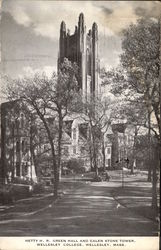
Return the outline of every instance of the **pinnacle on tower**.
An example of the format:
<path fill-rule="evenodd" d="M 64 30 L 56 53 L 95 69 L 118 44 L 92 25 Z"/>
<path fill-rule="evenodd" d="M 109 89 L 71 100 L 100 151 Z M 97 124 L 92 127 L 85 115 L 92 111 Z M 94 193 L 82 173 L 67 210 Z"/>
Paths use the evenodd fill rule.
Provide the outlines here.
<path fill-rule="evenodd" d="M 79 22 L 85 23 L 84 22 L 84 14 L 82 13 L 80 13 L 79 18 Z"/>
<path fill-rule="evenodd" d="M 77 29 L 78 29 L 76 25 L 75 27 L 75 33 L 77 33 Z"/>
<path fill-rule="evenodd" d="M 84 15 L 82 12 L 79 16 L 79 19 L 78 26 L 80 30 L 84 31 Z"/>
<path fill-rule="evenodd" d="M 92 30 L 96 30 L 97 31 L 98 30 L 98 26 L 96 22 L 94 22 L 92 26 Z"/>
<path fill-rule="evenodd" d="M 60 26 L 60 30 L 64 32 L 66 32 L 66 25 L 64 21 L 62 21 Z"/>
<path fill-rule="evenodd" d="M 93 39 L 94 37 L 97 41 L 98 39 L 98 27 L 97 23 L 94 22 L 92 26 L 92 31 Z"/>

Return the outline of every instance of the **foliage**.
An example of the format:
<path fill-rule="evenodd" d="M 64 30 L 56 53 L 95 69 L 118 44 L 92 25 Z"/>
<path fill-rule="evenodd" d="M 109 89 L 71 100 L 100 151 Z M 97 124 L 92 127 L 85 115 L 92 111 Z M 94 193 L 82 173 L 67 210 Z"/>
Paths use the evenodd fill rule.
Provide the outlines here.
<path fill-rule="evenodd" d="M 92 182 L 99 182 L 103 181 L 103 178 L 102 177 L 98 175 L 99 176 L 95 176 L 92 180 Z"/>
<path fill-rule="evenodd" d="M 54 195 L 57 196 L 58 185 L 59 181 L 59 172 L 61 157 L 61 143 L 62 135 L 63 119 L 67 114 L 74 96 L 74 93 L 77 89 L 77 83 L 75 75 L 76 75 L 77 67 L 66 59 L 59 67 L 58 77 L 53 72 L 53 76 L 49 79 L 45 74 L 36 74 L 32 77 L 28 78 L 27 77 L 16 79 L 17 80 L 8 79 L 7 78 L 8 82 L 6 90 L 8 98 L 11 100 L 18 99 L 24 103 L 25 103 L 33 117 L 37 116 L 43 125 L 46 133 L 51 150 L 53 163 L 54 179 Z M 56 146 L 58 153 L 56 157 Z M 57 136 L 55 137 L 56 132 Z"/>
<path fill-rule="evenodd" d="M 85 167 L 83 165 L 83 161 L 80 159 L 73 158 L 69 159 L 69 160 L 66 165 L 67 168 L 71 170 L 75 173 L 84 173 L 85 171 Z"/>
<path fill-rule="evenodd" d="M 149 145 L 151 132 L 153 132 L 158 141 L 155 146 L 159 146 L 160 142 L 161 127 L 160 124 L 160 81 L 159 77 L 160 71 L 160 21 L 155 19 L 141 19 L 136 24 L 132 24 L 123 32 L 124 38 L 123 36 L 122 46 L 123 52 L 121 55 L 121 68 L 115 71 L 113 70 L 107 73 L 103 72 L 105 79 L 104 84 L 109 84 L 113 82 L 112 92 L 116 95 L 122 95 L 129 101 L 125 107 L 123 112 L 126 113 L 126 117 L 134 124 L 136 129 L 134 139 L 136 139 L 137 133 L 137 127 L 140 124 L 148 128 L 149 138 Z M 152 207 L 157 208 L 156 182 L 157 184 L 156 171 L 159 160 L 153 167 L 152 192 Z M 134 140 L 134 155 L 136 152 L 136 140 Z M 150 157 L 150 145 L 149 147 L 149 159 Z M 138 113 L 138 117 L 134 116 Z M 149 174 L 151 171 L 149 167 Z M 143 120 L 143 123 L 140 121 Z"/>
<path fill-rule="evenodd" d="M 14 177 L 12 181 L 12 183 L 18 184 L 22 184 L 31 185 L 32 183 L 31 179 L 27 178 L 23 179 L 25 178 L 21 178 L 17 176 L 18 177 Z"/>
<path fill-rule="evenodd" d="M 8 185 L 4 185 L 0 187 L 0 200 L 2 204 L 9 204 L 14 202 L 14 199 L 13 190 L 12 186 Z"/>
<path fill-rule="evenodd" d="M 153 112 L 155 119 L 159 132 L 159 134 L 154 127 L 150 127 L 156 135 L 159 140 L 160 136 L 160 108 L 159 85 L 159 77 L 160 63 L 159 59 L 160 33 L 160 26 L 158 20 L 144 19 L 140 19 L 137 24 L 131 25 L 128 29 L 124 30 L 124 38 L 122 43 L 123 53 L 121 56 L 121 62 L 124 69 L 126 70 L 128 78 L 128 86 L 134 91 L 138 94 L 142 95 L 142 99 L 147 109 L 148 113 L 152 114 Z"/>
<path fill-rule="evenodd" d="M 105 149 L 104 148 L 104 136 L 107 130 L 111 123 L 111 115 L 112 111 L 110 112 L 110 108 L 112 110 L 112 109 L 113 101 L 109 98 L 102 98 L 102 96 L 97 97 L 93 95 L 88 96 L 86 100 L 85 101 L 81 94 L 77 100 L 77 112 L 80 112 L 81 119 L 85 121 L 84 122 L 88 124 L 88 131 L 87 142 L 86 146 L 88 150 L 90 157 L 90 159 L 91 169 L 95 169 L 96 175 L 98 175 L 98 162 L 102 152 L 105 153 L 103 149 L 101 153 L 101 148 Z M 103 154 L 103 161 L 105 166 L 105 158 Z"/>
<path fill-rule="evenodd" d="M 14 202 L 16 201 L 14 200 L 22 199 L 30 196 L 32 193 L 30 189 L 31 186 L 30 185 L 22 184 L 7 184 L 0 187 L 0 200 L 2 203 L 3 204 L 10 204 Z"/>
<path fill-rule="evenodd" d="M 118 101 L 121 99 L 123 100 L 125 105 L 121 105 L 121 110 L 118 112 L 119 114 L 124 113 L 124 114 L 130 123 L 134 123 L 140 126 L 143 126 L 151 129 L 158 139 L 159 141 L 160 135 L 160 107 L 159 84 L 159 76 L 160 64 L 159 57 L 160 25 L 158 20 L 146 19 L 141 19 L 135 24 L 131 24 L 123 33 L 123 37 L 122 46 L 123 52 L 121 55 L 121 65 L 117 69 L 113 69 L 109 71 L 102 69 L 101 74 L 103 81 L 103 85 L 106 85 L 110 87 L 110 91 L 117 97 Z M 148 116 L 151 116 L 151 123 L 149 125 Z"/>
<path fill-rule="evenodd" d="M 44 184 L 40 183 L 34 183 L 33 188 L 33 193 L 41 193 L 45 191 L 45 189 Z"/>

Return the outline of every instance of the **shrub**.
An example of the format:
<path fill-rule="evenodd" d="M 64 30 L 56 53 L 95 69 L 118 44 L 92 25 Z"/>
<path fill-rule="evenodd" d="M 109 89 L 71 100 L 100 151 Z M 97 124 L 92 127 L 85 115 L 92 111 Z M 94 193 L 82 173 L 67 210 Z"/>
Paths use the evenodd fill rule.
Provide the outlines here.
<path fill-rule="evenodd" d="M 32 183 L 31 179 L 27 178 L 26 176 L 26 178 L 22 178 L 17 176 L 18 177 L 14 177 L 12 181 L 12 183 L 16 184 L 20 184 L 31 185 Z"/>
<path fill-rule="evenodd" d="M 33 193 L 41 193 L 45 191 L 45 188 L 43 184 L 41 183 L 35 183 L 33 186 Z"/>
<path fill-rule="evenodd" d="M 96 176 L 91 180 L 94 182 L 101 182 L 103 180 L 101 176 Z"/>
<path fill-rule="evenodd" d="M 9 204 L 14 202 L 15 201 L 15 197 L 13 187 L 10 185 L 4 185 L 0 187 L 0 200 L 2 204 Z"/>
<path fill-rule="evenodd" d="M 84 166 L 83 165 L 83 160 L 74 158 L 71 158 L 67 163 L 66 167 L 70 170 L 71 170 L 75 173 L 84 173 L 86 170 Z"/>
<path fill-rule="evenodd" d="M 31 185 L 21 184 L 7 184 L 0 187 L 0 200 L 2 204 L 10 204 L 17 200 L 21 199 L 26 198 L 32 195 Z"/>

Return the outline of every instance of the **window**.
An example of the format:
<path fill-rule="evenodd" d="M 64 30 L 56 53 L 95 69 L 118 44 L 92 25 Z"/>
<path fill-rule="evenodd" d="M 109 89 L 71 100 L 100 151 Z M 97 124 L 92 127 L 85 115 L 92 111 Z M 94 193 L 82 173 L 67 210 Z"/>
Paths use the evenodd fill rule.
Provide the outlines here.
<path fill-rule="evenodd" d="M 18 118 L 15 122 L 17 131 L 19 130 L 19 121 Z"/>
<path fill-rule="evenodd" d="M 44 150 L 45 152 L 48 148 L 48 145 L 44 145 Z"/>
<path fill-rule="evenodd" d="M 111 159 L 106 159 L 106 166 L 109 167 L 111 166 Z"/>
<path fill-rule="evenodd" d="M 26 152 L 25 151 L 25 141 L 23 139 L 22 144 L 22 153 Z"/>
<path fill-rule="evenodd" d="M 74 128 L 73 131 L 73 138 L 75 141 L 76 137 L 76 128 Z"/>
<path fill-rule="evenodd" d="M 21 114 L 21 120 L 20 121 L 22 130 L 24 127 L 24 114 Z"/>
<path fill-rule="evenodd" d="M 76 146 L 73 146 L 73 154 L 76 154 Z"/>
<path fill-rule="evenodd" d="M 81 148 L 81 154 L 85 154 L 85 147 L 83 145 Z"/>
<path fill-rule="evenodd" d="M 7 116 L 6 121 L 6 126 L 10 127 L 10 121 L 11 121 Z"/>
<path fill-rule="evenodd" d="M 18 140 L 16 143 L 16 152 L 19 153 L 20 149 L 20 144 Z"/>
<path fill-rule="evenodd" d="M 107 154 L 111 154 L 111 148 L 109 146 L 107 149 Z"/>
<path fill-rule="evenodd" d="M 66 157 L 69 153 L 68 147 L 66 145 L 64 148 L 64 154 Z"/>

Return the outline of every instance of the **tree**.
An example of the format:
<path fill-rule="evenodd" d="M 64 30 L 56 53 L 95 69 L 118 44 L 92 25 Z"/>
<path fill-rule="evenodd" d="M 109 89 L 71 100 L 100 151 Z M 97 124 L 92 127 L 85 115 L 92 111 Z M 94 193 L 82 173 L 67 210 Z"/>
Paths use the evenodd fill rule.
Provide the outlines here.
<path fill-rule="evenodd" d="M 159 33 L 160 26 L 158 20 L 143 19 L 138 21 L 137 25 L 132 25 L 126 30 L 124 30 L 124 38 L 122 43 L 123 53 L 121 56 L 121 62 L 127 73 L 128 77 L 128 83 L 131 89 L 133 89 L 137 94 L 141 94 L 142 96 L 148 112 L 148 115 L 154 117 L 157 128 L 149 124 L 150 129 L 154 132 L 159 142 L 160 138 L 160 111 L 159 84 L 159 80 L 160 60 L 159 62 L 160 32 Z M 150 121 L 152 124 L 152 117 L 150 117 Z"/>
<path fill-rule="evenodd" d="M 61 160 L 61 144 L 63 121 L 64 117 L 66 116 L 70 107 L 72 101 L 74 97 L 74 93 L 77 89 L 77 83 L 75 75 L 77 68 L 75 64 L 73 64 L 66 59 L 65 59 L 61 66 L 57 77 L 54 73 L 50 80 L 45 74 L 36 74 L 32 77 L 28 78 L 26 77 L 19 79 L 14 80 L 8 79 L 7 84 L 6 92 L 9 99 L 18 99 L 25 103 L 32 114 L 36 113 L 45 128 L 49 143 L 51 148 L 52 160 L 52 164 L 54 175 L 54 196 L 57 197 L 58 193 L 59 176 L 59 172 Z M 58 121 L 58 136 L 53 135 L 53 131 L 52 127 L 54 122 Z M 56 152 L 56 146 L 58 152 Z M 57 139 L 57 144 L 56 141 L 56 137 Z"/>
<path fill-rule="evenodd" d="M 160 47 L 160 24 L 158 20 L 152 19 L 141 19 L 135 24 L 131 24 L 123 33 L 123 37 L 122 46 L 123 52 L 121 55 L 121 69 L 117 71 L 108 74 L 109 78 L 114 79 L 115 84 L 117 80 L 117 86 L 114 90 L 116 94 L 121 93 L 130 100 L 134 107 L 137 103 L 141 104 L 143 108 L 147 108 L 145 114 L 147 114 L 144 124 L 144 126 L 148 128 L 149 140 L 149 158 L 151 154 L 151 133 L 153 133 L 158 141 L 156 143 L 159 151 L 161 126 L 160 125 L 160 107 L 159 86 L 160 82 L 159 78 L 160 68 L 160 63 L 159 59 L 160 53 L 159 49 Z M 153 187 L 152 202 L 153 207 L 156 208 L 157 207 L 156 190 L 156 171 L 159 166 L 159 158 L 157 155 L 158 161 L 154 164 L 153 171 L 153 178 L 152 183 Z M 151 164 L 149 164 L 149 175 L 150 173 Z"/>
<path fill-rule="evenodd" d="M 89 127 L 88 134 L 87 142 L 88 144 L 88 149 L 90 157 L 91 168 L 95 170 L 96 177 L 98 177 L 99 157 L 102 153 L 103 165 L 104 170 L 105 168 L 105 153 L 104 140 L 104 136 L 108 128 L 111 123 L 111 113 L 107 112 L 109 108 L 112 103 L 110 99 L 103 99 L 100 97 L 98 97 L 92 95 L 88 96 L 87 100 L 84 100 L 81 95 L 77 104 L 77 111 L 85 122 L 89 124 L 88 129 Z"/>
<path fill-rule="evenodd" d="M 55 86 L 51 83 L 49 87 L 48 98 L 48 108 L 52 111 L 56 112 L 57 113 L 58 121 L 58 158 L 57 156 L 58 164 L 58 170 L 60 174 L 61 172 L 61 145 L 62 137 L 63 125 L 63 121 L 65 117 L 70 111 L 71 110 L 73 101 L 75 100 L 76 94 L 78 90 L 78 83 L 76 79 L 76 78 L 78 74 L 78 68 L 76 64 L 77 63 L 72 63 L 65 58 L 63 63 L 59 65 L 59 70 L 58 74 L 57 83 Z M 59 179 L 59 173 L 57 178 Z"/>
<path fill-rule="evenodd" d="M 128 78 L 125 71 L 122 67 L 118 67 L 118 68 L 108 71 L 105 69 L 101 70 L 102 85 L 106 87 L 107 86 L 109 92 L 113 95 L 113 99 L 115 100 L 116 105 L 113 105 L 112 120 L 116 123 L 120 123 L 128 125 L 132 128 L 130 134 L 132 135 L 133 132 L 133 143 L 128 144 L 124 143 L 127 152 L 130 152 L 129 158 L 130 157 L 131 174 L 133 174 L 133 170 L 134 164 L 135 162 L 137 168 L 136 153 L 136 146 L 137 136 L 139 132 L 142 127 L 146 126 L 146 121 L 147 121 L 146 117 L 147 113 L 146 108 L 143 101 L 142 100 L 142 96 L 141 94 L 137 94 L 134 90 L 130 89 L 128 82 Z"/>
<path fill-rule="evenodd" d="M 131 25 L 128 29 L 124 31 L 124 37 L 123 41 L 122 46 L 124 52 L 121 56 L 121 61 L 123 66 L 126 70 L 129 77 L 129 83 L 132 88 L 138 93 L 142 93 L 148 114 L 149 140 L 151 147 L 151 131 L 154 132 L 156 137 L 158 141 L 158 146 L 159 148 L 161 131 L 160 122 L 160 105 L 159 90 L 159 86 L 160 60 L 160 23 L 158 20 L 144 19 L 138 21 L 137 25 Z M 153 166 L 153 182 L 152 204 L 153 208 L 157 209 L 156 188 L 156 170 L 159 165 L 159 158 L 156 166 Z M 157 128 L 152 126 L 152 115 Z"/>

